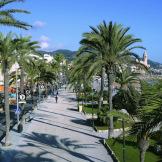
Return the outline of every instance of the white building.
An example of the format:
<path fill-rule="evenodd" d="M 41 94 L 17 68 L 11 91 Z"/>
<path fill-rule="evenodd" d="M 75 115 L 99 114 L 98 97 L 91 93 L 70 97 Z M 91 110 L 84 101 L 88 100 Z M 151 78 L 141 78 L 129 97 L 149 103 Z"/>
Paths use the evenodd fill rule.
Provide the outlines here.
<path fill-rule="evenodd" d="M 151 66 L 148 64 L 148 56 L 146 51 L 145 49 L 143 56 L 143 60 L 139 62 L 144 65 L 148 68 Z"/>
<path fill-rule="evenodd" d="M 53 59 L 53 57 L 52 56 L 48 54 L 44 54 L 44 60 L 48 61 L 46 62 L 48 63 L 52 61 Z"/>
<path fill-rule="evenodd" d="M 145 66 L 147 68 L 151 67 L 150 66 L 148 63 L 148 56 L 146 50 L 145 50 L 143 55 L 143 59 L 139 61 L 140 60 L 136 60 L 136 62 L 141 64 Z M 131 68 L 132 72 L 140 73 L 141 74 L 145 74 L 146 72 L 144 68 L 140 68 L 142 67 L 139 65 L 132 65 Z"/>

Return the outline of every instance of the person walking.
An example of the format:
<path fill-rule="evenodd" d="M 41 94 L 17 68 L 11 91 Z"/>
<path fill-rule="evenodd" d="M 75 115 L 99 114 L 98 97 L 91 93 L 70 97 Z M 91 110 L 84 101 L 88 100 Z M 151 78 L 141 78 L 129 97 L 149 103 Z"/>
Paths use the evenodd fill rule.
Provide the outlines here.
<path fill-rule="evenodd" d="M 57 104 L 58 99 L 58 95 L 56 94 L 55 99 Z"/>

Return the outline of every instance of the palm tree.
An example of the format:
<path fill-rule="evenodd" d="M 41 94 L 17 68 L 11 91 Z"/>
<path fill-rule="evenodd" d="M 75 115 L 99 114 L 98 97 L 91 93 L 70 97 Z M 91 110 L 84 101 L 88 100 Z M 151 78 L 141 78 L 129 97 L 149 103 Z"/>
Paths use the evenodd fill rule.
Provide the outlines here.
<path fill-rule="evenodd" d="M 151 136 L 155 134 L 158 130 L 157 128 L 160 128 L 160 125 L 162 121 L 162 97 L 161 84 L 157 83 L 154 85 L 149 85 L 148 83 L 144 83 L 142 87 L 142 91 L 140 103 L 140 108 L 137 115 L 138 121 L 136 121 L 131 130 L 131 134 L 133 134 L 137 135 L 137 142 L 140 153 L 140 162 L 144 162 L 145 158 L 145 154 L 147 150 L 149 147 L 149 140 Z"/>
<path fill-rule="evenodd" d="M 20 21 L 14 18 L 14 14 L 19 13 L 23 13 L 27 14 L 31 13 L 25 10 L 17 9 L 2 9 L 9 4 L 11 4 L 15 2 L 20 2 L 20 0 L 4 0 L 0 0 L 0 24 L 3 25 L 8 26 L 12 26 L 18 28 L 26 29 L 26 30 L 30 27 L 31 27 L 30 25 L 22 21 Z M 22 1 L 24 0 L 21 0 Z"/>
<path fill-rule="evenodd" d="M 31 41 L 31 37 L 25 37 L 19 36 L 21 37 L 17 37 L 15 40 L 16 45 L 17 61 L 20 67 L 21 72 L 20 75 L 20 91 L 23 95 L 24 91 L 24 82 L 25 72 L 24 68 L 27 66 L 31 66 L 28 64 L 34 61 L 34 56 L 38 55 L 38 53 L 36 51 L 37 48 L 39 48 L 38 43 L 37 41 Z M 39 55 L 38 57 L 40 57 Z"/>
<path fill-rule="evenodd" d="M 2 69 L 2 71 L 4 75 L 4 87 L 5 105 L 5 110 L 6 128 L 6 133 L 5 144 L 6 146 L 9 145 L 9 139 L 10 123 L 10 119 L 9 102 L 9 96 L 8 92 L 9 84 L 9 70 L 14 63 L 15 63 L 16 59 L 16 49 L 12 33 L 8 33 L 5 37 L 1 32 L 0 35 L 0 57 Z"/>
<path fill-rule="evenodd" d="M 108 81 L 108 95 L 109 111 L 112 111 L 113 106 L 112 103 L 112 96 L 113 84 L 116 71 L 119 65 L 123 64 L 124 63 L 126 64 L 125 60 L 129 60 L 125 58 L 129 58 L 127 57 L 132 56 L 138 57 L 137 56 L 132 50 L 138 48 L 143 48 L 143 47 L 133 45 L 136 43 L 141 42 L 141 39 L 135 38 L 130 34 L 128 34 L 128 32 L 130 28 L 125 28 L 120 24 L 118 24 L 110 22 L 107 25 L 105 21 L 95 28 L 91 27 L 92 31 L 91 33 L 85 33 L 84 38 L 80 41 L 83 46 L 84 52 L 93 53 L 99 53 L 102 57 L 101 62 L 100 60 L 101 66 L 99 67 L 103 66 L 105 67 L 105 71 L 107 75 Z M 111 136 L 113 133 L 113 117 L 110 117 L 109 135 Z"/>
<path fill-rule="evenodd" d="M 58 74 L 59 78 L 59 82 L 58 80 L 59 84 L 60 82 L 64 84 L 65 82 L 65 78 L 63 78 L 65 75 L 65 66 L 66 68 L 65 62 L 65 58 L 63 54 L 59 53 L 57 53 L 54 57 L 53 59 L 57 65 Z"/>
<path fill-rule="evenodd" d="M 81 92 L 83 92 L 84 93 L 85 101 L 87 101 L 87 90 L 90 90 L 92 79 L 92 75 L 89 73 L 91 73 L 89 69 L 90 69 L 91 63 L 86 61 L 87 59 L 87 57 L 83 55 L 84 56 L 80 55 L 82 56 L 77 57 L 74 62 L 73 65 L 74 69 L 73 67 L 70 74 L 70 80 L 71 86 L 72 84 L 75 89 L 75 93 L 76 91 L 77 93 L 76 92 L 78 100 Z M 86 62 L 86 64 L 84 63 Z"/>
<path fill-rule="evenodd" d="M 103 58 L 103 54 L 101 49 L 99 48 L 101 47 L 96 46 L 96 39 L 99 37 L 97 36 L 98 32 L 94 29 L 96 28 L 90 27 L 93 30 L 89 33 L 85 33 L 83 34 L 83 38 L 80 42 L 82 46 L 80 48 L 78 54 L 78 56 L 83 55 L 84 57 L 84 61 L 82 65 L 83 67 L 85 64 L 89 64 L 89 69 L 87 69 L 89 74 L 88 75 L 90 76 L 98 74 L 101 78 L 101 85 L 99 99 L 99 110 L 101 109 L 102 105 L 103 98 L 104 82 L 104 77 L 105 71 Z M 83 59 L 81 56 L 80 60 Z M 78 62 L 80 62 L 79 60 Z"/>
<path fill-rule="evenodd" d="M 117 84 L 118 85 L 117 92 L 113 98 L 113 102 L 114 108 L 119 110 L 120 109 L 126 109 L 130 115 L 135 115 L 138 107 L 138 103 L 140 98 L 140 87 L 141 82 L 138 76 L 140 75 L 138 74 L 133 72 L 128 68 L 124 68 L 120 67 L 120 68 L 116 74 L 116 79 L 115 81 Z"/>
<path fill-rule="evenodd" d="M 37 64 L 39 72 L 39 76 L 36 78 L 37 82 L 43 82 L 45 86 L 45 92 L 47 97 L 48 94 L 47 93 L 48 89 L 47 86 L 50 85 L 52 86 L 55 80 L 56 82 L 58 74 L 54 72 L 57 72 L 50 66 L 52 65 L 47 63 L 43 61 L 41 62 L 39 62 L 38 66 Z"/>

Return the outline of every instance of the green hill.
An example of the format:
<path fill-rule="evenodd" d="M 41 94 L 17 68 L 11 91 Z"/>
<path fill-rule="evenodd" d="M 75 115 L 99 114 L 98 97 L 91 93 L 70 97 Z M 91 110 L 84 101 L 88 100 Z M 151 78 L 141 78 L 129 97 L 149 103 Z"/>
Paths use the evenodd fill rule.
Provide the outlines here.
<path fill-rule="evenodd" d="M 151 68 L 158 69 L 162 68 L 162 64 L 151 60 L 148 60 L 148 64 L 149 64 Z"/>
<path fill-rule="evenodd" d="M 76 51 L 73 51 L 64 49 L 60 49 L 55 51 L 50 52 L 44 51 L 38 51 L 42 54 L 48 54 L 52 56 L 53 55 L 59 54 L 59 53 L 64 55 L 66 59 L 70 61 L 74 59 L 76 55 Z"/>
<path fill-rule="evenodd" d="M 59 53 L 64 54 L 65 58 L 70 61 L 74 59 L 76 55 L 76 51 L 73 51 L 65 49 L 61 49 L 54 51 L 50 52 L 44 51 L 38 51 L 42 54 L 44 54 L 55 55 Z M 151 60 L 148 60 L 148 64 L 150 64 L 151 68 L 158 69 L 162 68 L 162 64 Z"/>

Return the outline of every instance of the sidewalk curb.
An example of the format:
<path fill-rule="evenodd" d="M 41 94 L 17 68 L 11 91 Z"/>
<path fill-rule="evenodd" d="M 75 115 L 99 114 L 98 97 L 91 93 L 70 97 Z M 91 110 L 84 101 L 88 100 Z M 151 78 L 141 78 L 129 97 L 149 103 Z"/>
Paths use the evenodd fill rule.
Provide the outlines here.
<path fill-rule="evenodd" d="M 108 144 L 107 144 L 105 139 L 100 142 L 105 146 L 105 147 L 107 150 L 107 151 L 110 155 L 113 160 L 113 162 L 120 162 L 113 151 L 112 150 Z"/>

